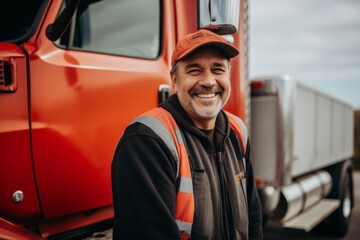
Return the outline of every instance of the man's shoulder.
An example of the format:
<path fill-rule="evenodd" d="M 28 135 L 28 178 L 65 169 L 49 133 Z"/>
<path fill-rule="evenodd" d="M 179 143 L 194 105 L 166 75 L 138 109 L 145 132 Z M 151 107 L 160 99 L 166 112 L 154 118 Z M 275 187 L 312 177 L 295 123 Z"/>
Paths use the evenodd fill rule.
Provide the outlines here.
<path fill-rule="evenodd" d="M 136 135 L 140 136 L 143 135 L 155 135 L 154 131 L 151 128 L 144 124 L 140 122 L 133 122 L 127 126 L 123 133 L 122 138 L 131 136 Z"/>

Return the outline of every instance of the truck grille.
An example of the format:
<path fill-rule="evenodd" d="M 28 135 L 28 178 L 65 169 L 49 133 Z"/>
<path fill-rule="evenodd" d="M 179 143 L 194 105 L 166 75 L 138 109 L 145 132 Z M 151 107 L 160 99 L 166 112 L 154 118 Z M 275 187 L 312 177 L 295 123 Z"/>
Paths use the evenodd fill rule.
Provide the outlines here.
<path fill-rule="evenodd" d="M 276 176 L 278 168 L 278 150 L 279 144 L 276 140 L 279 138 L 277 137 L 278 131 L 278 122 L 277 118 L 278 114 L 277 96 L 262 96 L 260 97 L 252 97 L 251 102 L 251 124 L 252 128 L 251 133 L 251 159 L 253 166 L 255 177 L 262 179 L 269 184 L 274 185 L 277 179 Z"/>

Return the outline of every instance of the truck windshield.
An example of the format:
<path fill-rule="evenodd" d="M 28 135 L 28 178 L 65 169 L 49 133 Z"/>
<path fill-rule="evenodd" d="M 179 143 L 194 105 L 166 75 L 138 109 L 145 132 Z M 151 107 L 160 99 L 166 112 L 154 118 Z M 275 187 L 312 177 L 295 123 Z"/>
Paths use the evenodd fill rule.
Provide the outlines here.
<path fill-rule="evenodd" d="M 9 1 L 0 1 L 0 22 L 2 23 L 1 27 L 0 36 L 0 42 L 12 42 L 20 44 L 20 43 L 24 42 L 33 35 L 40 21 L 45 8 L 47 4 L 48 0 L 13 0 Z"/>

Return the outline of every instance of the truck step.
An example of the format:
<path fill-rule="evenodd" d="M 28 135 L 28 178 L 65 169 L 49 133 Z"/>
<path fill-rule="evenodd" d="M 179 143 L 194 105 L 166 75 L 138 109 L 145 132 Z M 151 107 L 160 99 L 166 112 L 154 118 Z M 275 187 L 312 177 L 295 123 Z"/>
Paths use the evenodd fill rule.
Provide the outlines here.
<path fill-rule="evenodd" d="M 308 232 L 310 231 L 323 220 L 338 208 L 340 204 L 340 200 L 327 199 L 323 199 L 318 203 L 311 207 L 307 209 L 299 215 L 284 222 L 282 222 L 283 227 L 287 228 L 304 230 L 304 231 Z"/>

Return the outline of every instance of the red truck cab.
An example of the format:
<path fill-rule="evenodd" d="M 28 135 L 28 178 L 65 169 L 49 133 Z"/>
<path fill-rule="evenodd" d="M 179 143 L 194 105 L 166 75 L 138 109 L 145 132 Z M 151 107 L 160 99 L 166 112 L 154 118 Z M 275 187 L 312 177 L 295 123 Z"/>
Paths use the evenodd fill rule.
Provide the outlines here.
<path fill-rule="evenodd" d="M 51 0 L 18 1 L 5 1 L 0 5 L 4 13 L 0 17 L 5 24 L 0 34 L 0 220 L 0 238 L 27 239 L 59 237 L 67 239 L 80 233 L 73 230 L 102 223 L 110 224 L 113 215 L 110 170 L 114 149 L 121 134 L 134 117 L 151 108 L 158 106 L 171 92 L 170 67 L 171 55 L 178 38 L 195 31 L 201 26 L 199 19 L 201 4 L 210 4 L 205 1 L 145 0 L 107 1 L 81 0 L 70 23 L 59 39 L 50 40 L 47 34 L 48 26 L 54 23 L 73 1 Z M 246 53 L 243 16 L 241 15 L 238 33 L 229 36 L 242 53 L 232 61 L 232 95 L 226 109 L 239 116 L 245 118 L 245 101 Z M 233 4 L 244 11 L 244 4 L 237 1 L 228 1 Z"/>

